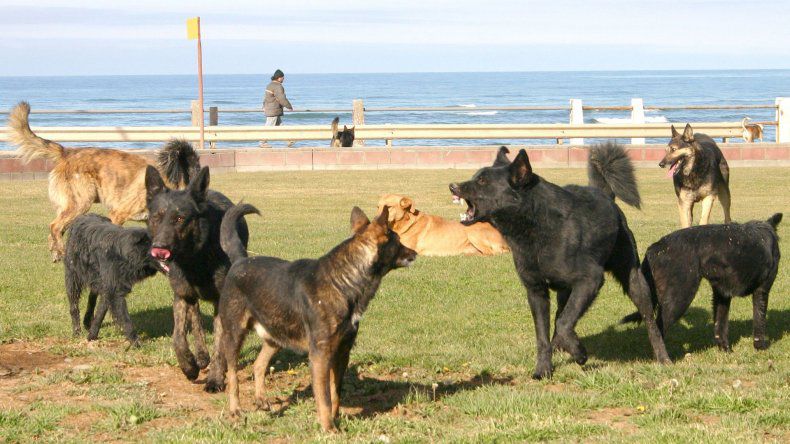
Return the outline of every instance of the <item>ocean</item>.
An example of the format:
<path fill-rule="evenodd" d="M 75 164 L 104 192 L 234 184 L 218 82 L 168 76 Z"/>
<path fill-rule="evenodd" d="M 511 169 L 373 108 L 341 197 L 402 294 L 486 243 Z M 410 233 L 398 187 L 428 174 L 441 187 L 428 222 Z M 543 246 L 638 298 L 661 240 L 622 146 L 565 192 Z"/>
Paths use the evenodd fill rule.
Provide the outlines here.
<path fill-rule="evenodd" d="M 582 99 L 584 105 L 603 106 L 630 105 L 631 98 L 643 98 L 645 105 L 716 105 L 773 104 L 776 97 L 790 96 L 790 70 L 724 70 L 720 71 L 616 71 L 560 72 L 341 74 L 287 74 L 284 86 L 291 103 L 298 109 L 340 108 L 350 110 L 353 99 L 362 99 L 366 107 L 407 106 L 411 107 L 464 106 L 465 110 L 446 112 L 368 112 L 365 116 L 366 123 L 568 123 L 568 111 L 507 111 L 475 110 L 487 106 L 567 106 L 571 98 Z M 27 100 L 34 109 L 189 109 L 190 101 L 197 98 L 197 76 L 150 75 L 145 76 L 0 77 L 0 109 L 8 110 L 18 101 Z M 204 79 L 205 107 L 218 106 L 220 125 L 261 125 L 264 117 L 256 113 L 223 113 L 222 109 L 259 108 L 269 75 L 207 75 Z M 32 126 L 133 126 L 190 125 L 190 114 L 98 114 L 84 115 L 32 114 Z M 650 122 L 739 121 L 746 115 L 756 121 L 775 120 L 773 109 L 745 110 L 682 110 L 648 111 L 645 116 Z M 284 115 L 285 125 L 329 124 L 336 114 L 341 117 L 341 123 L 350 123 L 350 113 L 295 112 Z M 630 111 L 585 112 L 585 122 L 610 122 L 630 118 Z M 434 144 L 471 144 L 505 142 L 539 144 L 554 141 L 495 141 L 459 140 L 455 141 L 395 141 L 395 145 Z M 155 147 L 160 144 L 128 143 L 111 143 L 121 147 Z M 775 127 L 765 126 L 765 141 L 775 141 Z M 232 142 L 232 146 L 254 146 L 254 143 Z M 0 149 L 12 149 L 0 143 Z"/>

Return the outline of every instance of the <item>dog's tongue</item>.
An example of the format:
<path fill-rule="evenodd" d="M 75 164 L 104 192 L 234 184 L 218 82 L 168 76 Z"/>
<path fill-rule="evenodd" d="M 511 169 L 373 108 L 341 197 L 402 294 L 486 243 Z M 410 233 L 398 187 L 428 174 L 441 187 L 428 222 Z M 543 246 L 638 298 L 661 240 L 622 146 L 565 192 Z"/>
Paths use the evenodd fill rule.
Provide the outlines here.
<path fill-rule="evenodd" d="M 163 260 L 170 259 L 171 253 L 169 250 L 162 248 L 158 248 L 154 247 L 156 248 L 151 248 L 150 255 L 157 259 Z"/>
<path fill-rule="evenodd" d="M 460 204 L 461 202 L 461 198 L 459 196 L 453 195 L 452 198 L 452 202 L 455 204 Z"/>
<path fill-rule="evenodd" d="M 677 170 L 679 165 L 679 162 L 676 162 L 667 170 L 667 174 L 666 172 L 668 178 L 672 178 Z"/>

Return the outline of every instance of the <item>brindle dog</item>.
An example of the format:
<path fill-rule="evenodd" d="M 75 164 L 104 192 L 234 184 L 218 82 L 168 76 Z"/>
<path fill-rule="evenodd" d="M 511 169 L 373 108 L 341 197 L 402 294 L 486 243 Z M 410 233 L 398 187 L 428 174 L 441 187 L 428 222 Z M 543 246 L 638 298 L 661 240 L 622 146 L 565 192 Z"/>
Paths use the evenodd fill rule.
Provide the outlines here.
<path fill-rule="evenodd" d="M 324 431 L 336 431 L 334 420 L 338 416 L 343 377 L 348 365 L 350 353 L 356 338 L 360 320 L 376 292 L 383 277 L 392 269 L 408 266 L 416 257 L 416 253 L 400 243 L 398 235 L 387 227 L 388 212 L 386 207 L 372 224 L 359 208 L 355 207 L 351 214 L 352 237 L 341 243 L 319 259 L 302 259 L 291 262 L 279 258 L 259 256 L 248 258 L 246 249 L 237 234 L 237 222 L 243 214 L 258 213 L 253 206 L 245 204 L 230 208 L 223 219 L 221 240 L 223 249 L 233 263 L 228 273 L 220 300 L 219 313 L 222 324 L 220 348 L 226 360 L 230 414 L 236 415 L 240 412 L 237 367 L 238 354 L 247 332 L 254 328 L 264 342 L 254 366 L 256 404 L 260 407 L 266 404 L 263 393 L 264 374 L 273 355 L 282 347 L 308 353 L 312 375 L 312 384 L 320 424 Z M 216 382 L 215 389 L 222 389 L 222 374 L 211 374 L 208 382 Z"/>
<path fill-rule="evenodd" d="M 666 154 L 659 164 L 662 169 L 669 164 L 668 176 L 672 177 L 676 194 L 678 199 L 681 227 L 686 228 L 693 224 L 693 208 L 695 203 L 702 201 L 702 208 L 700 218 L 700 225 L 708 224 L 713 204 L 716 198 L 720 199 L 724 212 L 725 223 L 731 222 L 730 211 L 729 166 L 721 151 L 711 137 L 700 133 L 695 134 L 690 124 L 687 124 L 682 135 L 672 126 L 672 137 L 666 149 Z"/>

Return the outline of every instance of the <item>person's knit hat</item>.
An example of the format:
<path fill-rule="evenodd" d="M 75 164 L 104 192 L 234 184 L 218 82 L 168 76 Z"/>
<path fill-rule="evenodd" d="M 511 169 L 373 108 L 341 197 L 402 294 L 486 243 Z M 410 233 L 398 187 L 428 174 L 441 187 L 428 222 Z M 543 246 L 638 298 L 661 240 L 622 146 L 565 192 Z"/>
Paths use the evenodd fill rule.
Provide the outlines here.
<path fill-rule="evenodd" d="M 274 80 L 281 77 L 284 77 L 284 73 L 279 69 L 277 69 L 274 73 L 271 78 L 271 80 Z"/>

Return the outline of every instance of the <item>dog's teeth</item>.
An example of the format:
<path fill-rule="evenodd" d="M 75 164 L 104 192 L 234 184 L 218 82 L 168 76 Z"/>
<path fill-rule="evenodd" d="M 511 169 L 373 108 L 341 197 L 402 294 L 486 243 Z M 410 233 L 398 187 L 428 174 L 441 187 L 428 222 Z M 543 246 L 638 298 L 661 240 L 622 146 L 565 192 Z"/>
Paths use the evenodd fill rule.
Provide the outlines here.
<path fill-rule="evenodd" d="M 464 213 L 462 213 L 461 212 L 460 217 L 461 222 L 467 221 L 468 219 L 468 214 Z"/>

